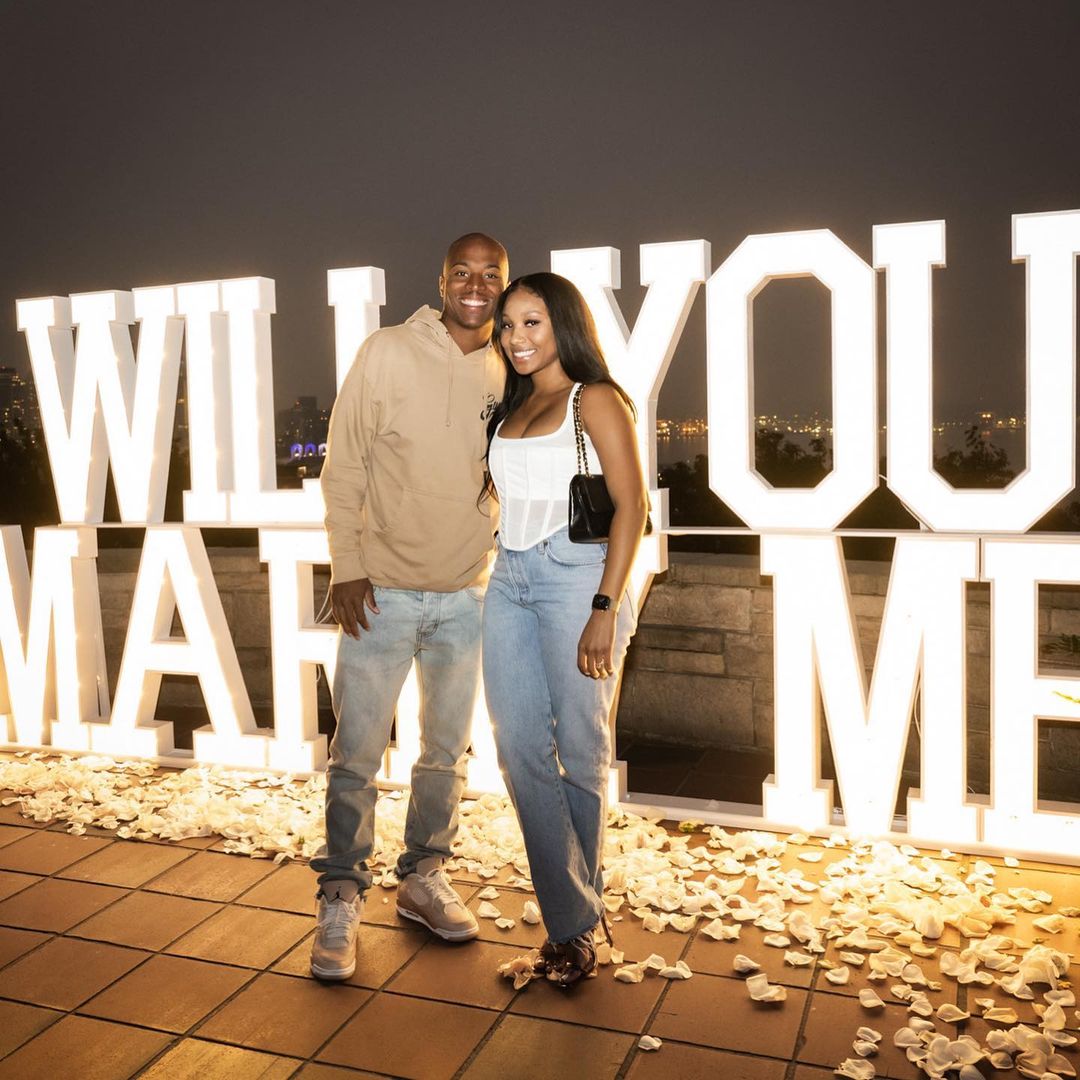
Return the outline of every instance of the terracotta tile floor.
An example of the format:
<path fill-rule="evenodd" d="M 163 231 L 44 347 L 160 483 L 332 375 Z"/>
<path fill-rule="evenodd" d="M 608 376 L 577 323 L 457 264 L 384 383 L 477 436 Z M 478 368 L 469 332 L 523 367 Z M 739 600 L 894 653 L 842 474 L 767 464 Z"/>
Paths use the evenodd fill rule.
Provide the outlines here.
<path fill-rule="evenodd" d="M 831 986 L 820 967 L 784 968 L 779 950 L 760 948 L 758 928 L 745 925 L 739 944 L 714 942 L 696 933 L 650 935 L 628 914 L 615 927 L 618 944 L 633 961 L 657 951 L 670 962 L 684 958 L 696 974 L 684 982 L 648 977 L 640 984 L 617 983 L 608 969 L 569 995 L 541 981 L 518 993 L 495 973 L 499 962 L 542 940 L 542 931 L 519 920 L 528 893 L 498 883 L 497 908 L 518 921 L 508 932 L 483 918 L 478 942 L 448 946 L 395 916 L 392 891 L 376 889 L 368 899 L 356 974 L 346 985 L 322 985 L 308 976 L 313 878 L 306 866 L 248 859 L 207 850 L 214 843 L 147 844 L 99 835 L 78 837 L 22 820 L 7 809 L 0 825 L 0 1080 L 33 1080 L 65 1075 L 91 1080 L 198 1078 L 202 1080 L 349 1080 L 372 1075 L 437 1080 L 525 1077 L 650 1080 L 825 1080 L 850 1052 L 854 1030 L 864 1023 L 884 1032 L 877 1075 L 913 1080 L 918 1075 L 890 1041 L 908 1014 L 897 1002 L 869 1015 L 854 996 L 867 977 L 854 971 L 850 986 Z M 1010 871 L 1005 884 L 1047 889 L 1057 905 L 1080 903 L 1080 884 L 1070 869 L 1041 866 Z M 737 950 L 764 959 L 769 980 L 788 987 L 783 1004 L 754 1005 L 730 965 Z M 465 873 L 457 881 L 465 900 L 475 909 L 483 882 Z M 664 1039 L 657 1053 L 637 1049 L 643 1032 Z M 967 1000 L 952 980 L 945 980 L 940 1000 Z M 980 1038 L 986 1023 L 972 1019 L 965 1028 Z M 1080 950 L 1073 930 L 1065 949 Z"/>

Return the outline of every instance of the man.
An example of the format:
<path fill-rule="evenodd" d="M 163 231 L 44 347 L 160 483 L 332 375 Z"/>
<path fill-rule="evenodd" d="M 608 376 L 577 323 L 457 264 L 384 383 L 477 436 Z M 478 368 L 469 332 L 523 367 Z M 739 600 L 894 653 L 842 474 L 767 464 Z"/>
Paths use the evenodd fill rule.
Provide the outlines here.
<path fill-rule="evenodd" d="M 310 968 L 321 979 L 347 979 L 354 971 L 360 905 L 372 878 L 366 863 L 373 847 L 376 776 L 388 744 L 396 700 L 415 658 L 419 666 L 421 750 L 413 769 L 403 853 L 398 862 L 397 911 L 449 941 L 475 938 L 479 927 L 441 870 L 457 827 L 457 807 L 465 779 L 465 754 L 479 680 L 482 601 L 493 543 L 488 501 L 479 502 L 488 417 L 503 388 L 502 364 L 488 346 L 496 302 L 508 279 L 508 258 L 502 245 L 485 235 L 471 232 L 450 244 L 439 280 L 442 313 L 423 306 L 402 325 L 378 330 L 362 346 L 334 405 L 322 478 L 332 569 L 331 605 L 342 630 L 333 694 L 337 728 L 331 747 L 326 804 L 326 854 L 311 861 L 319 875 L 318 922 Z"/>

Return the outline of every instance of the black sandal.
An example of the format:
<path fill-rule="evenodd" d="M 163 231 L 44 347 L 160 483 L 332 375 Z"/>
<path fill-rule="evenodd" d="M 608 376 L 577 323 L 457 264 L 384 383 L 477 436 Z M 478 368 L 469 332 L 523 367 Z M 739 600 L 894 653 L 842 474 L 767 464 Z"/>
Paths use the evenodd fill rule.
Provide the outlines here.
<path fill-rule="evenodd" d="M 545 940 L 534 957 L 532 970 L 537 977 L 546 977 L 558 957 L 558 947 L 549 940 Z"/>
<path fill-rule="evenodd" d="M 547 978 L 566 990 L 593 974 L 597 966 L 596 947 L 596 930 L 602 929 L 609 945 L 613 944 L 612 934 L 605 914 L 597 926 L 565 942 L 552 945 L 556 954 L 554 960 L 548 965 Z"/>

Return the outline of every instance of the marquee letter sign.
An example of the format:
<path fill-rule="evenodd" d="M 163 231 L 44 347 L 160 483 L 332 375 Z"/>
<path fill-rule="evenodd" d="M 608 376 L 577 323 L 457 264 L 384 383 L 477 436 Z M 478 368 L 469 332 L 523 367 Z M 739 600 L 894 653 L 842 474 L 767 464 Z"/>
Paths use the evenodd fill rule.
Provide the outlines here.
<path fill-rule="evenodd" d="M 932 274 L 946 262 L 944 221 L 874 226 L 872 268 L 828 230 L 749 236 L 713 271 L 706 240 L 642 245 L 639 277 L 647 295 L 631 330 L 614 295 L 620 284 L 620 253 L 608 247 L 552 252 L 551 267 L 575 281 L 587 297 L 612 371 L 639 404 L 638 441 L 650 478 L 656 477 L 656 402 L 700 284 L 706 288 L 710 485 L 761 539 L 761 571 L 774 587 L 775 771 L 763 787 L 763 811 L 733 816 L 740 824 L 830 829 L 834 794 L 820 776 L 822 707 L 848 830 L 863 834 L 890 834 L 913 709 L 921 715 L 921 788 L 907 799 L 907 837 L 937 844 L 1079 859 L 1080 806 L 1050 809 L 1036 803 L 1038 719 L 1080 721 L 1080 709 L 1054 692 L 1076 690 L 1076 679 L 1038 674 L 1037 597 L 1040 582 L 1080 584 L 1080 543 L 1022 534 L 1075 486 L 1076 255 L 1080 252 L 1080 210 L 1015 216 L 1012 257 L 1027 266 L 1027 468 L 1001 491 L 955 490 L 932 468 Z M 318 480 L 286 492 L 275 489 L 271 329 L 275 283 L 257 277 L 17 301 L 18 326 L 25 333 L 60 513 L 61 525 L 37 530 L 30 574 L 18 527 L 0 528 L 0 744 L 138 756 L 169 763 L 203 762 L 311 773 L 326 764 L 326 744 L 316 725 L 316 672 L 334 676 L 336 629 L 315 622 L 312 569 L 329 561 Z M 754 468 L 752 303 L 771 279 L 813 275 L 831 294 L 834 467 L 814 489 L 773 488 Z M 872 680 L 864 676 L 837 526 L 878 484 L 876 272 L 884 273 L 888 484 L 923 523 L 924 532 L 898 535 Z M 199 527 L 258 527 L 260 556 L 268 567 L 275 728 L 257 728 Z M 111 466 L 122 523 L 147 528 L 114 701 L 109 702 L 96 574 L 95 525 L 102 521 L 106 473 Z M 992 787 L 989 803 L 967 799 L 965 776 L 965 586 L 989 581 L 992 592 Z M 359 345 L 377 326 L 386 291 L 382 269 L 362 267 L 328 271 L 328 299 L 335 318 L 336 383 L 340 387 Z M 188 755 L 175 749 L 171 724 L 155 719 L 161 677 L 172 672 L 197 676 L 210 718 Z M 191 474 L 180 525 L 162 522 L 182 347 L 186 358 Z M 384 780 L 406 783 L 416 738 L 417 691 L 411 679 L 398 706 L 398 745 L 388 752 Z M 631 582 L 640 600 L 653 574 L 666 568 L 667 492 L 653 490 L 655 532 L 643 545 Z M 501 787 L 486 715 L 477 710 L 468 783 L 478 791 Z"/>

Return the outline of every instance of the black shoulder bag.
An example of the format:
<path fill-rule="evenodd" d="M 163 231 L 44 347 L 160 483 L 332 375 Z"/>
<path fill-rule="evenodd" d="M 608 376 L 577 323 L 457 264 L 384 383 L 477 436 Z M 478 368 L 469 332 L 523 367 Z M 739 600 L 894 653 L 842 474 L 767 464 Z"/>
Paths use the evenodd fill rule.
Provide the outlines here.
<path fill-rule="evenodd" d="M 570 479 L 569 487 L 568 535 L 571 541 L 577 543 L 598 543 L 607 542 L 615 509 L 602 474 L 594 476 L 590 475 L 580 412 L 580 398 L 584 387 L 582 383 L 574 392 L 572 408 L 577 451 L 578 473 Z M 651 519 L 647 517 L 644 532 L 647 536 L 651 531 Z"/>

